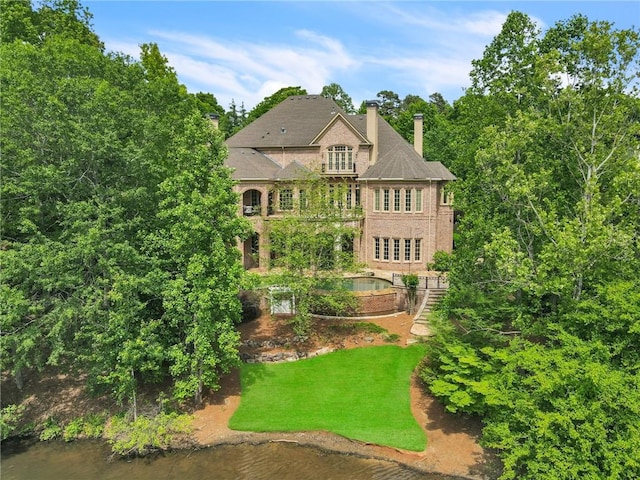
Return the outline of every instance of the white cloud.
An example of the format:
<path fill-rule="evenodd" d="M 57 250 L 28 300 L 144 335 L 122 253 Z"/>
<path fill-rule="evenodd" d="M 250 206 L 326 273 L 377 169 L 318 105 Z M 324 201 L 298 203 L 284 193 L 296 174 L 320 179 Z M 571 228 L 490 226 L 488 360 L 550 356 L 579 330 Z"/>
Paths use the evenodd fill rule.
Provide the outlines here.
<path fill-rule="evenodd" d="M 206 36 L 186 34 L 181 32 L 157 31 L 150 32 L 159 42 L 162 53 L 166 55 L 184 83 L 206 87 L 215 94 L 221 104 L 226 107 L 233 97 L 237 104 L 240 98 L 249 108 L 284 86 L 300 86 L 312 92 L 319 92 L 323 86 L 330 83 L 339 70 L 357 67 L 358 63 L 338 40 L 306 30 L 294 32 L 300 41 L 295 42 L 295 46 L 278 44 L 225 41 Z"/>
<path fill-rule="evenodd" d="M 472 59 L 480 58 L 485 47 L 500 30 L 507 14 L 496 10 L 487 10 L 467 13 L 462 10 L 421 2 L 394 4 L 370 2 L 364 10 L 361 4 L 339 3 L 343 14 L 352 23 L 367 23 L 366 30 L 352 35 L 344 41 L 328 34 L 305 28 L 288 32 L 281 28 L 279 40 L 270 40 L 267 34 L 258 41 L 239 40 L 231 35 L 217 37 L 180 31 L 153 30 L 146 32 L 146 42 L 156 42 L 190 92 L 207 91 L 214 94 L 222 106 L 227 107 L 232 99 L 249 109 L 266 97 L 285 86 L 301 86 L 311 93 L 319 93 L 323 86 L 333 82 L 340 84 L 353 98 L 357 107 L 360 99 L 374 98 L 377 92 L 383 89 L 394 90 L 401 96 L 411 93 L 425 97 L 438 91 L 451 100 L 457 98 L 468 84 Z M 107 43 L 108 47 L 137 56 L 140 47 L 124 43 Z"/>

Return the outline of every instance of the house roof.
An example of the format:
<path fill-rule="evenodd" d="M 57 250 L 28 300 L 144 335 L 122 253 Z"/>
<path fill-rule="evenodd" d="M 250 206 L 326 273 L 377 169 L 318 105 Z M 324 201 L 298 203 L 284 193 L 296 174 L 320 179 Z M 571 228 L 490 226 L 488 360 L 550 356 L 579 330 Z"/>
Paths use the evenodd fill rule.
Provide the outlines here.
<path fill-rule="evenodd" d="M 289 179 L 299 178 L 309 171 L 296 161 L 283 169 L 279 164 L 260 152 L 260 150 L 277 147 L 298 147 L 312 145 L 321 134 L 338 116 L 342 117 L 349 126 L 362 137 L 364 143 L 372 143 L 373 139 L 367 139 L 366 130 L 366 114 L 347 115 L 333 100 L 317 95 L 302 95 L 289 97 L 227 140 L 230 153 L 227 165 L 235 170 L 233 177 L 237 179 L 254 179 L 258 178 Z M 439 162 L 427 162 L 381 116 L 377 115 L 378 127 L 378 158 L 376 162 L 358 177 L 365 180 L 455 180 L 455 176 Z"/>
<path fill-rule="evenodd" d="M 345 114 L 333 100 L 318 95 L 290 96 L 228 139 L 226 144 L 230 147 L 246 147 L 259 149 L 264 148 L 302 146 L 311 145 L 316 136 L 321 132 L 338 113 Z"/>
<path fill-rule="evenodd" d="M 229 154 L 224 165 L 233 169 L 232 178 L 239 180 L 261 180 L 272 179 L 282 170 L 281 166 L 265 155 L 254 149 L 248 148 L 229 148 Z"/>

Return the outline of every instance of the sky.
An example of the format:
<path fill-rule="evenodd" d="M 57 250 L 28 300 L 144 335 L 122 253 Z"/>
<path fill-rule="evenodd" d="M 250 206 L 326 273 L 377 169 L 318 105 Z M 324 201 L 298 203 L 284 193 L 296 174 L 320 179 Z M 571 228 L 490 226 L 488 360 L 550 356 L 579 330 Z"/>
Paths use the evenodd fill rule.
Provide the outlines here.
<path fill-rule="evenodd" d="M 364 101 L 376 99 L 377 92 L 390 89 L 402 98 L 409 94 L 418 95 L 425 99 L 437 92 L 450 102 L 460 97 L 468 86 L 472 60 L 481 58 L 485 48 L 499 32 L 509 12 L 516 10 L 527 14 L 544 30 L 580 12 L 593 21 L 609 21 L 619 28 L 640 28 L 640 0 L 610 1 L 419 1 L 241 1 L 177 1 L 85 0 L 81 3 L 93 14 L 93 27 L 108 49 L 138 57 L 141 43 L 156 43 L 190 93 L 205 92 L 214 94 L 220 105 L 227 109 L 232 101 L 249 109 L 284 86 L 301 86 L 310 94 L 320 93 L 323 86 L 337 82 L 352 99 L 356 108 Z"/>

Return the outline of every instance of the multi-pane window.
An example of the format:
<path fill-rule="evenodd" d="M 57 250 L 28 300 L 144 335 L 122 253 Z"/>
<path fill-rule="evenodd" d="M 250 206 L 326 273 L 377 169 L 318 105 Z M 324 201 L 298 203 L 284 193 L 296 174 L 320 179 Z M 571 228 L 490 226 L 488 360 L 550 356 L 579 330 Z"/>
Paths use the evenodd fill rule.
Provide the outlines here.
<path fill-rule="evenodd" d="M 385 211 L 389 211 L 390 209 L 390 190 L 388 189 L 384 189 L 383 192 L 383 210 Z"/>
<path fill-rule="evenodd" d="M 279 210 L 289 210 L 293 209 L 293 193 L 291 189 L 281 189 L 279 195 Z"/>
<path fill-rule="evenodd" d="M 408 262 L 411 261 L 411 239 L 405 239 L 404 242 L 404 260 Z"/>
<path fill-rule="evenodd" d="M 379 211 L 380 209 L 380 189 L 375 189 L 374 192 L 374 211 Z"/>
<path fill-rule="evenodd" d="M 411 212 L 412 208 L 412 190 L 407 188 L 406 190 L 405 188 L 405 212 Z"/>
<path fill-rule="evenodd" d="M 421 239 L 415 239 L 414 246 L 414 260 L 417 261 L 421 261 Z"/>
<path fill-rule="evenodd" d="M 328 167 L 328 171 L 338 171 L 353 172 L 353 151 L 352 147 L 342 145 L 338 145 L 329 148 L 327 152 Z"/>
<path fill-rule="evenodd" d="M 401 199 L 401 192 L 398 188 L 393 190 L 394 194 L 394 203 L 393 210 L 394 212 L 398 212 L 400 211 Z"/>
<path fill-rule="evenodd" d="M 396 261 L 400 261 L 400 239 L 393 239 L 393 260 Z"/>
<path fill-rule="evenodd" d="M 422 193 L 423 193 L 422 189 L 416 189 L 415 208 L 416 206 L 415 210 L 418 212 L 422 212 L 423 208 L 422 201 Z"/>
<path fill-rule="evenodd" d="M 380 238 L 378 237 L 374 237 L 374 259 L 379 260 L 380 258 Z"/>
<path fill-rule="evenodd" d="M 353 205 L 352 192 L 352 186 L 350 185 L 348 185 L 346 191 L 346 207 L 347 209 L 351 209 Z"/>
<path fill-rule="evenodd" d="M 360 186 L 359 184 L 355 184 L 354 186 L 355 192 L 355 204 L 356 206 L 360 206 L 361 202 L 360 191 Z"/>
<path fill-rule="evenodd" d="M 389 249 L 390 239 L 388 238 L 384 238 L 383 241 L 383 260 L 389 260 Z"/>
<path fill-rule="evenodd" d="M 306 190 L 300 188 L 299 193 L 299 201 L 300 209 L 306 209 L 308 206 L 308 199 Z"/>

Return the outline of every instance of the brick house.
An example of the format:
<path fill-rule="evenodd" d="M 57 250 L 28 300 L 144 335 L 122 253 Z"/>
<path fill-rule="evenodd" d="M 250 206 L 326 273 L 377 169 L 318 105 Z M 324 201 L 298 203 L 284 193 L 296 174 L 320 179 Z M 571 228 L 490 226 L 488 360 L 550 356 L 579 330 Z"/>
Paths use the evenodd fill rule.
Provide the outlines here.
<path fill-rule="evenodd" d="M 315 94 L 288 98 L 227 140 L 229 155 L 225 165 L 231 168 L 241 200 L 238 210 L 252 222 L 255 233 L 241 247 L 245 268 L 269 268 L 269 223 L 293 208 L 304 192 L 296 188 L 296 182 L 310 172 L 317 172 L 329 182 L 339 182 L 346 186 L 345 211 L 350 213 L 343 219 L 356 227 L 357 234 L 346 247 L 352 249 L 356 260 L 373 269 L 401 271 L 423 270 L 436 251 L 451 252 L 453 242 L 453 211 L 449 196 L 443 191 L 446 183 L 456 179 L 440 162 L 426 162 L 422 156 L 422 116 L 416 115 L 414 119 L 416 145 L 409 145 L 377 112 L 378 102 L 367 102 L 367 114 L 348 115 L 332 100 Z"/>

